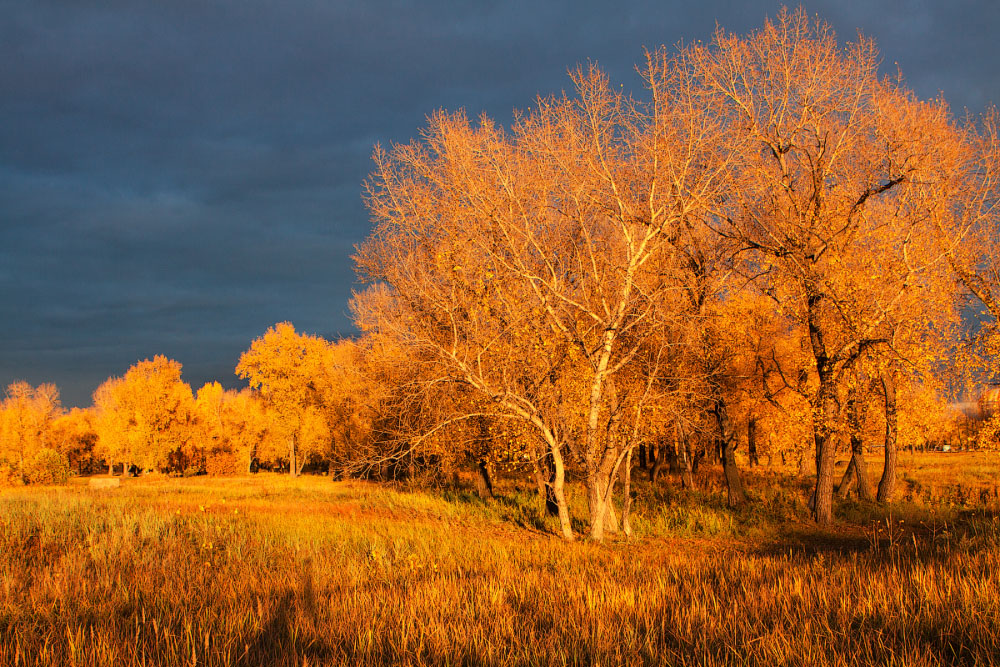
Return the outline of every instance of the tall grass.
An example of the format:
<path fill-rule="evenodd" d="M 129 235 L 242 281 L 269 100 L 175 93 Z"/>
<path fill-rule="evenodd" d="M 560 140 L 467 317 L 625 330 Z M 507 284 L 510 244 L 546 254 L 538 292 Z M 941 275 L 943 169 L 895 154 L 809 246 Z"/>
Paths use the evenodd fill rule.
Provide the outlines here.
<path fill-rule="evenodd" d="M 753 509 L 730 513 L 717 495 L 644 490 L 634 518 L 638 539 L 607 544 L 565 543 L 552 536 L 532 494 L 511 488 L 500 499 L 485 501 L 460 493 L 405 492 L 366 484 L 262 476 L 237 480 L 127 480 L 120 490 L 95 492 L 82 487 L 8 490 L 0 496 L 0 665 L 279 665 L 392 664 L 420 665 L 761 664 L 997 664 L 1000 660 L 1000 524 L 991 512 L 921 514 L 861 511 L 833 531 L 818 532 L 801 519 L 801 490 L 792 486 L 759 492 Z"/>

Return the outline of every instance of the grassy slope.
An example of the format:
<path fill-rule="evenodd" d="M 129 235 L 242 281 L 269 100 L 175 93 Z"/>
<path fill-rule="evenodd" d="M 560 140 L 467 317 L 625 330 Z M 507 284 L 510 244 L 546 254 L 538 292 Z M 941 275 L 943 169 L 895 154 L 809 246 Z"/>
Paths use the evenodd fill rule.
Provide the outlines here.
<path fill-rule="evenodd" d="M 1000 525 L 993 505 L 978 509 L 927 504 L 920 492 L 886 511 L 844 503 L 837 528 L 821 532 L 804 520 L 805 484 L 774 476 L 750 480 L 756 497 L 754 508 L 733 514 L 724 509 L 720 493 L 685 494 L 666 482 L 655 489 L 639 488 L 635 541 L 571 545 L 552 538 L 532 496 L 509 485 L 500 499 L 486 503 L 464 494 L 395 491 L 369 484 L 261 476 L 246 479 L 126 480 L 119 490 L 94 492 L 79 482 L 62 489 L 23 488 L 0 492 L 0 665 L 181 665 L 285 665 L 361 663 L 448 664 L 867 664 L 1000 664 Z M 915 460 L 901 491 L 967 485 L 985 488 L 996 482 L 995 457 L 975 458 Z M 701 481 L 710 490 L 720 483 L 709 475 Z M 575 512 L 584 514 L 577 492 Z"/>

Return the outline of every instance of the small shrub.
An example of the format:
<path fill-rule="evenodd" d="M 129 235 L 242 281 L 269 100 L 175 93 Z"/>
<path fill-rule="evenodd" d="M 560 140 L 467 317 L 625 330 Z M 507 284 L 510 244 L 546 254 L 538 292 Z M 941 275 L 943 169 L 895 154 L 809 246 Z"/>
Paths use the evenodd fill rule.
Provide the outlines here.
<path fill-rule="evenodd" d="M 67 459 L 56 450 L 46 448 L 39 451 L 29 464 L 27 471 L 28 482 L 35 484 L 66 484 L 70 476 L 70 470 Z"/>

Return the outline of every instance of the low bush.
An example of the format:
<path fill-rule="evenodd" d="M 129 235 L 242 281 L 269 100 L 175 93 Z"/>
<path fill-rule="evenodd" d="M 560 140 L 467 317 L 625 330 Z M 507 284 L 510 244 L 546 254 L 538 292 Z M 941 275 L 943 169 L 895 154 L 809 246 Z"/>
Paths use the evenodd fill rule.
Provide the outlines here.
<path fill-rule="evenodd" d="M 70 470 L 67 459 L 56 450 L 46 448 L 39 451 L 30 462 L 26 471 L 27 480 L 33 484 L 66 484 L 70 476 Z"/>

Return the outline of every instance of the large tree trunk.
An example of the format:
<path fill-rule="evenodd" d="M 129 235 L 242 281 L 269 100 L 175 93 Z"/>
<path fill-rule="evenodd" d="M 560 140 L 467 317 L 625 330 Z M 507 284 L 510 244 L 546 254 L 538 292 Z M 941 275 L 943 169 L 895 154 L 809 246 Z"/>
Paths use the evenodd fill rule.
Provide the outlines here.
<path fill-rule="evenodd" d="M 605 531 L 612 533 L 618 532 L 619 527 L 613 504 L 612 492 L 616 475 L 615 464 L 618 453 L 617 448 L 608 448 L 596 470 L 588 475 L 586 480 L 591 524 L 588 538 L 599 542 L 603 540 Z"/>
<path fill-rule="evenodd" d="M 884 396 L 885 418 L 884 466 L 882 475 L 878 486 L 877 499 L 879 503 L 886 503 L 891 496 L 895 486 L 897 461 L 897 406 L 895 381 L 888 370 L 881 375 L 881 382 Z"/>
<path fill-rule="evenodd" d="M 832 522 L 832 517 L 835 453 L 835 440 L 830 427 L 835 421 L 839 410 L 832 382 L 828 381 L 824 386 L 822 379 L 818 399 L 821 416 L 820 422 L 815 428 L 816 462 L 817 471 L 816 482 L 811 505 L 813 517 L 819 524 L 828 524 Z"/>
<path fill-rule="evenodd" d="M 591 524 L 588 539 L 599 542 L 603 540 L 605 532 L 612 533 L 618 532 L 619 527 L 609 487 L 613 487 L 615 481 L 606 470 L 603 465 L 596 475 L 587 479 L 588 504 Z"/>
<path fill-rule="evenodd" d="M 717 397 L 714 407 L 714 411 L 719 432 L 722 463 L 727 486 L 728 494 L 727 505 L 732 508 L 738 507 L 744 503 L 746 499 L 742 482 L 735 458 L 735 452 L 736 444 L 729 417 L 727 407 L 723 399 Z"/>
<path fill-rule="evenodd" d="M 837 395 L 835 364 L 828 354 L 826 344 L 826 333 L 823 327 L 820 310 L 821 297 L 807 285 L 807 321 L 811 347 L 815 361 L 819 383 L 815 404 L 819 417 L 814 426 L 814 433 L 817 471 L 815 487 L 810 505 L 814 519 L 821 524 L 832 523 L 835 452 L 836 443 L 832 429 L 838 420 L 840 408 Z"/>

